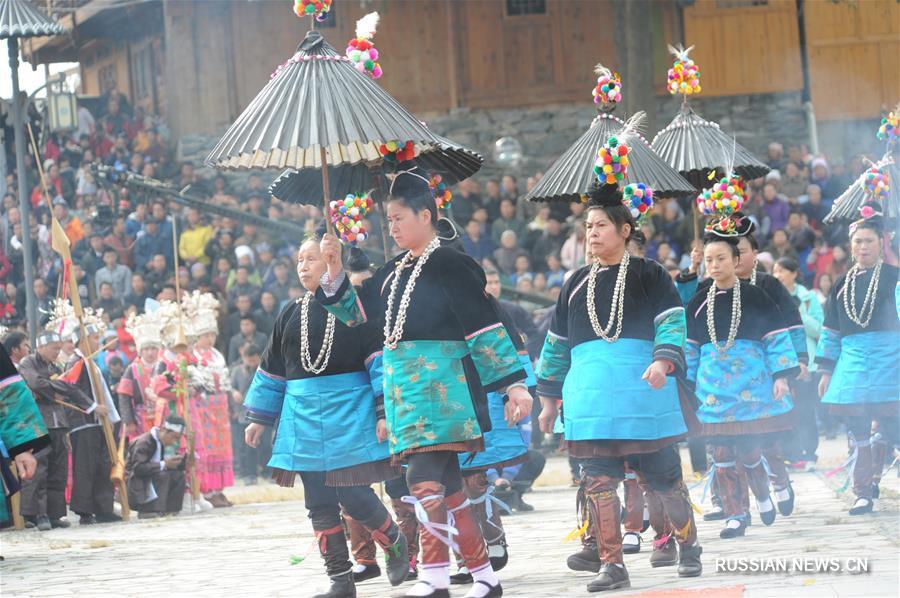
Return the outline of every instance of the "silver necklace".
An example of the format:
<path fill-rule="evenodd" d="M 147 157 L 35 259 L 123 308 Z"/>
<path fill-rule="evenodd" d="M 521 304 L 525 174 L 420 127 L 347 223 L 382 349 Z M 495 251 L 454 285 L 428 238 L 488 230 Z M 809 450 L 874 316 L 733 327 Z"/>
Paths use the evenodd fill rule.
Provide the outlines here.
<path fill-rule="evenodd" d="M 861 308 L 857 311 L 856 306 L 856 278 L 863 272 L 858 263 L 854 264 L 849 270 L 843 296 L 844 308 L 848 318 L 862 328 L 868 327 L 874 314 L 875 303 L 883 260 L 879 259 L 874 268 Z"/>
<path fill-rule="evenodd" d="M 301 364 L 304 370 L 315 375 L 321 374 L 327 367 L 332 350 L 336 323 L 336 316 L 328 312 L 322 346 L 315 360 L 311 359 L 309 333 L 309 306 L 313 295 L 309 292 L 303 297 L 301 304 Z"/>
<path fill-rule="evenodd" d="M 733 290 L 731 319 L 729 330 L 728 337 L 724 346 L 719 346 L 716 334 L 715 319 L 714 314 L 715 308 L 716 286 L 715 281 L 713 281 L 707 293 L 707 327 L 710 340 L 716 350 L 720 353 L 726 351 L 733 346 L 736 338 L 742 315 L 741 310 L 741 296 L 740 279 L 735 279 Z"/>
<path fill-rule="evenodd" d="M 587 309 L 592 327 L 596 335 L 610 343 L 617 341 L 622 331 L 624 307 L 624 295 L 628 268 L 630 260 L 629 252 L 625 251 L 622 258 L 613 291 L 610 309 L 610 318 L 606 326 L 601 328 L 596 308 L 595 297 L 596 282 L 601 266 L 596 260 L 591 267 L 587 287 Z M 616 329 L 614 335 L 608 336 L 615 321 Z"/>
<path fill-rule="evenodd" d="M 436 236 L 426 247 L 416 263 L 403 291 L 397 313 L 396 321 L 392 328 L 391 320 L 394 302 L 400 279 L 403 271 L 413 259 L 412 253 L 408 251 L 396 265 L 394 271 L 394 277 L 391 284 L 386 307 L 384 330 L 384 347 L 391 350 L 395 349 L 402 338 L 406 317 L 412 294 L 421 271 L 431 255 L 440 245 L 440 239 Z"/>

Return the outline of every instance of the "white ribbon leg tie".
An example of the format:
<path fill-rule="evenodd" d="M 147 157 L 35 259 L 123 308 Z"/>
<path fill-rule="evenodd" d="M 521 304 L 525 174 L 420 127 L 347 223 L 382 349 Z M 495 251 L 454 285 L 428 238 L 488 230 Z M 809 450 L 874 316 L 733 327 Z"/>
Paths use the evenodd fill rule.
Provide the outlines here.
<path fill-rule="evenodd" d="M 485 510 L 488 524 L 499 531 L 500 535 L 490 541 L 499 540 L 505 536 L 505 531 L 501 526 L 494 523 L 491 519 L 493 515 L 494 503 L 501 509 L 508 513 L 512 513 L 512 509 L 503 501 L 494 495 L 494 486 L 489 486 L 484 494 L 477 498 L 468 499 L 454 511 L 468 504 L 478 504 L 485 503 Z"/>
<path fill-rule="evenodd" d="M 431 522 L 425 509 L 422 503 L 435 500 L 440 501 L 444 500 L 444 495 L 432 495 L 426 496 L 421 499 L 414 496 L 406 495 L 400 499 L 405 503 L 413 505 L 417 519 L 426 531 L 446 545 L 455 552 L 458 552 L 458 544 L 453 540 L 453 536 L 458 536 L 459 532 L 455 527 L 455 519 L 452 513 L 453 511 L 448 509 L 447 516 L 447 523 Z M 466 500 L 459 508 L 469 503 Z"/>
<path fill-rule="evenodd" d="M 704 503 L 707 495 L 714 481 L 717 468 L 727 468 L 736 466 L 736 461 L 718 462 L 713 461 L 705 476 L 705 484 L 703 479 L 702 479 L 690 488 L 693 489 L 703 484 L 703 490 L 700 503 Z"/>

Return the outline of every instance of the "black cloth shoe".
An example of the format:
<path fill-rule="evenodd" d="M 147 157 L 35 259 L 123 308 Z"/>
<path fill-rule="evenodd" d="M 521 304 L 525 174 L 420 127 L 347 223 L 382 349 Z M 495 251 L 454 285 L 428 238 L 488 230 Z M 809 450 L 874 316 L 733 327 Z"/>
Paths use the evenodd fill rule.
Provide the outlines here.
<path fill-rule="evenodd" d="M 465 585 L 473 583 L 473 576 L 469 573 L 467 568 L 463 566 L 459 568 L 457 573 L 450 576 L 450 583 L 453 585 Z"/>
<path fill-rule="evenodd" d="M 24 517 L 25 524 L 25 528 L 28 529 L 32 529 L 36 527 L 35 517 Z"/>
<path fill-rule="evenodd" d="M 315 595 L 313 598 L 356 598 L 357 595 L 352 571 L 347 571 L 349 572 L 331 577 L 331 586 L 327 592 Z"/>
<path fill-rule="evenodd" d="M 363 568 L 360 570 L 354 570 L 353 573 L 354 582 L 358 583 L 379 577 L 381 574 L 381 568 L 376 564 L 365 564 L 356 566 Z"/>
<path fill-rule="evenodd" d="M 395 528 L 397 531 L 397 540 L 385 549 L 385 567 L 388 579 L 392 586 L 397 586 L 407 579 L 409 571 L 409 565 L 410 559 L 406 537 L 400 532 L 399 528 Z"/>
<path fill-rule="evenodd" d="M 745 535 L 745 533 L 747 526 L 747 519 L 735 517 L 736 518 L 729 518 L 726 522 L 726 527 L 721 530 L 720 534 L 720 538 L 725 539 L 729 539 Z M 732 524 L 732 522 L 736 522 L 736 524 Z"/>
<path fill-rule="evenodd" d="M 596 579 L 587 585 L 587 592 L 597 592 L 630 587 L 630 580 L 627 571 L 624 566 L 610 563 L 605 563 Z"/>
<path fill-rule="evenodd" d="M 720 505 L 714 504 L 710 510 L 704 513 L 703 518 L 704 521 L 711 521 L 722 520 L 726 518 L 726 516 L 723 507 Z"/>
<path fill-rule="evenodd" d="M 788 516 L 792 514 L 794 506 L 795 495 L 791 484 L 789 483 L 786 489 L 788 493 L 788 497 L 785 499 L 777 502 L 777 508 L 779 513 L 783 516 Z M 777 498 L 778 491 L 776 491 L 776 496 Z"/>
<path fill-rule="evenodd" d="M 515 511 L 522 512 L 533 512 L 535 507 L 525 502 L 522 498 L 522 493 L 516 490 L 515 497 L 515 504 L 512 505 Z"/>
<path fill-rule="evenodd" d="M 760 503 L 757 502 L 758 509 L 759 511 L 760 519 L 764 525 L 769 526 L 773 524 L 775 520 L 777 515 L 777 511 L 774 504 L 772 509 L 768 511 L 762 512 L 759 508 Z M 770 496 L 768 499 L 770 503 L 773 503 Z"/>
<path fill-rule="evenodd" d="M 635 532 L 626 532 L 623 535 L 623 540 L 622 549 L 624 554 L 635 554 L 640 552 L 642 539 L 639 533 Z M 624 542 L 627 537 L 629 539 L 628 543 Z M 631 539 L 636 539 L 636 541 L 632 543 Z"/>
<path fill-rule="evenodd" d="M 583 571 L 599 573 L 604 563 L 600 560 L 597 544 L 584 544 L 582 550 L 569 556 L 567 560 L 567 565 L 569 569 L 576 571 Z"/>
<path fill-rule="evenodd" d="M 451 598 L 451 596 L 448 589 L 438 589 L 428 582 L 423 580 L 419 580 L 416 585 L 421 584 L 425 584 L 431 588 L 432 592 L 425 597 L 427 598 Z M 404 594 L 397 597 L 400 598 L 421 598 L 421 595 L 416 595 Z"/>
<path fill-rule="evenodd" d="M 92 525 L 97 523 L 93 515 L 80 515 L 79 522 L 80 525 Z"/>
<path fill-rule="evenodd" d="M 96 522 L 101 523 L 105 523 L 122 522 L 122 517 L 113 513 L 107 514 L 97 514 L 95 517 Z"/>
<path fill-rule="evenodd" d="M 406 579 L 408 581 L 417 580 L 418 578 L 418 571 L 417 567 L 411 566 L 409 570 L 409 572 Z"/>
<path fill-rule="evenodd" d="M 668 536 L 664 544 L 661 538 L 653 541 L 653 551 L 650 557 L 650 563 L 653 568 L 657 567 L 672 566 L 678 564 L 678 552 L 676 542 L 673 536 Z"/>
<path fill-rule="evenodd" d="M 152 519 L 157 518 L 161 516 L 161 514 L 157 512 L 139 512 L 138 515 L 138 519 Z"/>
<path fill-rule="evenodd" d="M 490 546 L 488 549 L 489 559 L 493 569 L 496 572 L 502 570 L 508 563 L 509 556 L 506 542 L 503 540 L 499 546 L 502 548 L 502 554 L 495 556 L 491 556 Z"/>
<path fill-rule="evenodd" d="M 679 577 L 696 577 L 701 575 L 702 571 L 702 564 L 700 558 L 702 551 L 702 547 L 698 545 L 689 547 L 683 546 L 680 547 L 679 561 L 677 570 Z"/>
<path fill-rule="evenodd" d="M 52 529 L 51 523 L 47 515 L 38 515 L 36 518 L 36 526 L 39 531 L 48 531 Z"/>
<path fill-rule="evenodd" d="M 858 515 L 869 513 L 873 511 L 874 502 L 872 499 L 862 498 L 858 498 L 855 503 L 853 507 L 849 511 L 849 515 L 853 516 Z"/>
<path fill-rule="evenodd" d="M 476 591 L 479 591 L 478 598 L 497 598 L 503 595 L 503 590 L 501 585 L 499 582 L 493 586 L 486 582 L 480 580 L 475 582 L 473 587 L 468 594 L 471 594 Z"/>
<path fill-rule="evenodd" d="M 58 519 L 50 519 L 50 523 L 52 528 L 68 528 L 72 525 L 68 521 L 57 518 Z"/>

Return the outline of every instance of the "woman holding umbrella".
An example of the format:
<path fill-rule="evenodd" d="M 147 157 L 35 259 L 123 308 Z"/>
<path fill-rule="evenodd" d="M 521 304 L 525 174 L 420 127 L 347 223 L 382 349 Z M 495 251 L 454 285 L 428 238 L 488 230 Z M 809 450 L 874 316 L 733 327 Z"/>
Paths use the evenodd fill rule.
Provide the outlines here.
<path fill-rule="evenodd" d="M 562 398 L 566 439 L 570 455 L 580 460 L 585 491 L 602 562 L 598 577 L 587 586 L 591 592 L 630 587 L 630 580 L 623 563 L 619 500 L 616 489 L 625 476 L 625 461 L 642 476 L 660 498 L 680 549 L 678 576 L 691 577 L 701 575 L 701 549 L 675 443 L 685 438 L 687 429 L 674 376 L 684 376 L 685 312 L 668 272 L 658 263 L 629 255 L 626 246 L 637 225 L 616 184 L 607 184 L 591 194 L 587 219 L 588 240 L 593 263 L 576 271 L 563 287 L 541 355 L 537 375 L 542 407 L 540 422 L 542 430 L 549 433 L 558 414 L 557 399 Z"/>
<path fill-rule="evenodd" d="M 341 246 L 334 235 L 326 235 L 320 246 L 328 268 L 316 298 L 339 319 L 351 326 L 371 322 L 384 322 L 384 383 L 387 430 L 392 456 L 408 465 L 406 478 L 412 496 L 403 498 L 414 505 L 420 522 L 420 541 L 423 552 L 419 580 L 406 596 L 449 596 L 449 548 L 458 549 L 475 582 L 467 597 L 502 596 L 502 588 L 490 564 L 485 543 L 464 493 L 457 453 L 482 450 L 484 432 L 491 429 L 485 393 L 505 389 L 509 397 L 505 410 L 509 424 L 528 416 L 532 400 L 524 383 L 525 377 L 515 347 L 485 295 L 485 274 L 471 258 L 450 247 L 442 247 L 437 231 L 438 207 L 428 179 L 416 169 L 401 169 L 392 182 L 387 209 L 390 233 L 399 247 L 406 251 L 377 271 L 357 292 L 349 283 L 341 264 Z"/>
<path fill-rule="evenodd" d="M 825 309 L 825 321 L 816 351 L 815 361 L 822 374 L 819 385 L 819 394 L 832 412 L 843 417 L 848 429 L 849 443 L 853 450 L 850 462 L 853 491 L 858 498 L 848 514 L 857 515 L 871 512 L 878 493 L 877 483 L 884 463 L 884 441 L 871 431 L 873 421 L 893 419 L 894 426 L 883 426 L 896 431 L 900 380 L 898 373 L 897 335 L 900 325 L 898 318 L 898 268 L 883 262 L 884 224 L 881 205 L 870 202 L 860 210 L 862 218 L 850 224 L 851 253 L 855 263 L 847 274 L 837 281 L 832 288 Z M 897 439 L 883 439 L 890 443 L 896 443 Z"/>

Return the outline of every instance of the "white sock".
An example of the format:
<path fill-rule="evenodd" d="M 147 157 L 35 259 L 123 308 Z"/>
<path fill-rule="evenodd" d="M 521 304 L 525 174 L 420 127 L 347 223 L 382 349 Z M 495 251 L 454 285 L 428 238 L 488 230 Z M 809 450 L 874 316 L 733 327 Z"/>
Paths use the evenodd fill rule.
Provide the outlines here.
<path fill-rule="evenodd" d="M 640 545 L 640 535 L 636 532 L 626 532 L 623 537 L 623 545 Z"/>
<path fill-rule="evenodd" d="M 480 569 L 476 572 L 472 572 L 473 582 L 485 582 L 483 583 L 473 583 L 473 585 L 467 594 L 465 594 L 465 598 L 482 598 L 488 594 L 494 586 L 499 585 L 500 581 L 489 563 L 487 566 Z"/>
<path fill-rule="evenodd" d="M 783 489 L 775 489 L 775 497 L 777 502 L 784 502 L 790 500 L 790 493 L 787 487 Z"/>
<path fill-rule="evenodd" d="M 734 529 L 738 529 L 741 527 L 742 523 L 740 520 L 736 519 L 728 519 L 726 522 L 725 527 L 727 528 Z"/>
<path fill-rule="evenodd" d="M 366 570 L 367 566 L 363 564 L 354 564 L 351 570 L 355 573 L 361 573 Z"/>
<path fill-rule="evenodd" d="M 854 508 L 867 506 L 872 501 L 871 499 L 863 498 L 857 498 L 857 499 L 854 505 Z"/>
<path fill-rule="evenodd" d="M 774 506 L 770 498 L 767 498 L 763 501 L 759 501 L 757 502 L 759 513 L 766 513 L 774 509 Z"/>
<path fill-rule="evenodd" d="M 421 567 L 419 573 L 419 581 L 408 592 L 408 596 L 430 596 L 435 589 L 449 589 L 450 581 L 449 565 L 434 567 Z"/>

